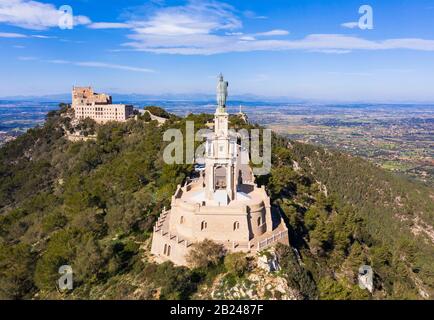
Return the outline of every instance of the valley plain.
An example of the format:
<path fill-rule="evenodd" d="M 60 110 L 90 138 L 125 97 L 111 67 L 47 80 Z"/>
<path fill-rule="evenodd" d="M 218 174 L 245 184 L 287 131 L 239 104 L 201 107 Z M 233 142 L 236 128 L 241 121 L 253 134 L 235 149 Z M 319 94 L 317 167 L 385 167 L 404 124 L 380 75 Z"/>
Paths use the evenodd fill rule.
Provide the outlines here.
<path fill-rule="evenodd" d="M 319 145 L 335 149 L 368 159 L 384 169 L 409 176 L 432 186 L 434 185 L 434 106 L 406 105 L 365 105 L 333 106 L 323 105 L 321 106 L 293 106 L 277 109 L 261 108 L 262 112 L 253 119 L 281 134 L 295 140 Z"/>
<path fill-rule="evenodd" d="M 321 104 L 294 104 L 274 102 L 242 101 L 233 101 L 227 108 L 232 114 L 239 111 L 240 105 L 251 121 L 268 127 L 280 134 L 295 140 L 331 148 L 364 158 L 387 170 L 410 177 L 434 187 L 434 105 L 394 104 L 351 104 L 343 105 Z M 58 103 L 48 102 L 0 101 L 0 145 L 15 138 L 29 128 L 42 123 L 47 112 L 56 108 Z M 147 105 L 155 105 L 163 107 L 170 112 L 183 116 L 192 113 L 213 113 L 213 101 L 161 100 L 127 100 L 122 103 L 130 103 L 140 109 Z"/>

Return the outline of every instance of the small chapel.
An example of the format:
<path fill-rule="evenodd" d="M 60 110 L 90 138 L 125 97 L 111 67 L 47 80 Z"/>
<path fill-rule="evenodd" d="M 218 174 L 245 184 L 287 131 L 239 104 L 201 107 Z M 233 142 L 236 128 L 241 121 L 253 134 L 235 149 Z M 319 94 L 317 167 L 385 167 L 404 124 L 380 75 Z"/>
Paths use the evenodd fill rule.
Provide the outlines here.
<path fill-rule="evenodd" d="M 229 115 L 226 108 L 226 103 L 228 92 L 228 82 L 220 75 L 217 87 L 217 107 L 214 116 L 214 131 L 206 136 L 204 160 L 205 166 L 199 177 L 187 180 L 183 186 L 179 185 L 171 200 L 171 208 L 162 212 L 153 230 L 152 245 L 151 252 L 158 262 L 171 261 L 177 265 L 187 265 L 186 257 L 193 244 L 207 239 L 224 245 L 228 252 L 257 252 L 279 242 L 288 244 L 288 230 L 278 210 L 272 210 L 269 197 L 264 187 L 259 187 L 255 184 L 255 180 L 252 169 L 249 164 L 249 150 L 245 150 L 238 142 L 239 138 L 236 133 L 229 130 Z"/>

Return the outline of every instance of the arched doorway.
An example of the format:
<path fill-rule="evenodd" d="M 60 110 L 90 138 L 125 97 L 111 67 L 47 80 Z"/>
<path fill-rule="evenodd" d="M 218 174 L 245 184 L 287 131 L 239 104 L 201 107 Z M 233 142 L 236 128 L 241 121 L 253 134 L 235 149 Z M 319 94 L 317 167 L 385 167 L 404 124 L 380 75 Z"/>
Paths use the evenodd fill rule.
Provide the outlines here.
<path fill-rule="evenodd" d="M 222 189 L 226 189 L 226 179 L 227 170 L 225 166 L 217 166 L 214 171 L 215 177 L 214 176 L 215 185 L 215 189 L 217 190 Z"/>

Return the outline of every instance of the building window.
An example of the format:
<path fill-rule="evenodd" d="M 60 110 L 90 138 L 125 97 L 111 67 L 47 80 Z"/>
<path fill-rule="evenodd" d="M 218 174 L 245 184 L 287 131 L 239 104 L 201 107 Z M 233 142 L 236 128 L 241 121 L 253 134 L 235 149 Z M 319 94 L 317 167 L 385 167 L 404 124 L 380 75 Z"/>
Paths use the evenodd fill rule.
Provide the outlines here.
<path fill-rule="evenodd" d="M 257 222 L 257 223 L 259 227 L 262 223 L 262 221 L 261 217 L 258 217 Z"/>
<path fill-rule="evenodd" d="M 234 221 L 233 228 L 234 231 L 239 229 L 240 225 L 238 221 L 236 221 L 235 223 Z"/>
<path fill-rule="evenodd" d="M 181 216 L 180 219 L 180 224 L 183 224 L 185 221 L 184 216 Z"/>
<path fill-rule="evenodd" d="M 206 221 L 202 221 L 201 224 L 201 230 L 203 230 L 207 228 L 207 222 Z"/>
<path fill-rule="evenodd" d="M 164 246 L 164 252 L 163 250 L 164 255 L 170 256 L 171 250 L 171 246 L 166 244 Z"/>

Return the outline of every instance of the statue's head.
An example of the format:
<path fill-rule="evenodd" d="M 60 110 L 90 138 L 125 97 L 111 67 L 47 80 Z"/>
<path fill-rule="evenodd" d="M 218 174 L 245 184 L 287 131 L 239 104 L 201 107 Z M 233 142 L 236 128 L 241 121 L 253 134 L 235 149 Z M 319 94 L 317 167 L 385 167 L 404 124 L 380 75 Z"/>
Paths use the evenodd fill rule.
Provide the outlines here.
<path fill-rule="evenodd" d="M 224 79 L 223 75 L 222 74 L 221 72 L 219 75 L 219 80 L 221 83 Z"/>

